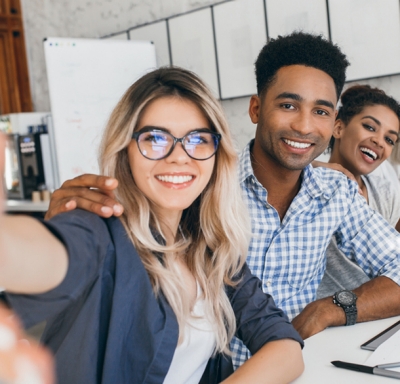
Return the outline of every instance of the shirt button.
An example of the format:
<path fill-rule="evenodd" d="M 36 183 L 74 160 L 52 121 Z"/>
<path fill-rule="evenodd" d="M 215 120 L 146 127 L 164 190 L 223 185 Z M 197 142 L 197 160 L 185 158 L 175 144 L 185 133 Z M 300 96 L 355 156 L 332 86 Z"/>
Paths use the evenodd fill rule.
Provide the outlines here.
<path fill-rule="evenodd" d="M 265 282 L 265 285 L 266 287 L 270 287 L 272 282 L 270 281 L 272 280 L 268 280 Z"/>
<path fill-rule="evenodd" d="M 266 204 L 266 208 L 269 209 L 272 207 L 268 204 Z"/>

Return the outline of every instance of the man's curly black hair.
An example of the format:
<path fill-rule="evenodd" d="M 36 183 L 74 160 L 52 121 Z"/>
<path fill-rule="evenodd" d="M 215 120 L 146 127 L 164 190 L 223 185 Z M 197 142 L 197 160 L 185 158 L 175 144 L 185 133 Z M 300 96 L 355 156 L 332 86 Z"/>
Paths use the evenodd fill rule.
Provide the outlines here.
<path fill-rule="evenodd" d="M 286 36 L 279 36 L 275 39 L 271 39 L 262 49 L 255 63 L 255 69 L 257 85 L 257 90 L 259 97 L 274 82 L 277 71 L 283 67 L 293 65 L 302 65 L 315 68 L 323 71 L 332 77 L 336 87 L 337 99 L 339 99 L 345 80 L 345 75 L 346 69 L 350 64 L 338 46 L 328 41 L 321 35 L 315 35 L 302 32 L 295 32 Z"/>

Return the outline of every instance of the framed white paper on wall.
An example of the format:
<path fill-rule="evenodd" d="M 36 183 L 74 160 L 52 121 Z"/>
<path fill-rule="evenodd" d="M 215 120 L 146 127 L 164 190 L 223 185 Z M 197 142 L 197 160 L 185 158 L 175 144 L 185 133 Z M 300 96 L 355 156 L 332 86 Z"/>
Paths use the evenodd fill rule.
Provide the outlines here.
<path fill-rule="evenodd" d="M 206 8 L 201 10 L 185 14 L 168 20 L 169 26 L 172 64 L 180 66 L 190 70 L 194 72 L 202 78 L 210 87 L 216 96 L 219 96 L 219 89 L 216 62 L 211 8 Z"/>
<path fill-rule="evenodd" d="M 400 13 L 398 0 L 329 0 L 329 10 L 332 41 L 340 46 L 348 58 L 351 64 L 347 71 L 347 81 L 352 81 L 400 73 Z"/>
<path fill-rule="evenodd" d="M 299 30 L 310 33 L 321 34 L 327 38 L 329 38 L 328 16 L 327 13 L 326 0 L 265 0 L 266 4 L 267 18 L 268 34 L 269 38 L 275 38 L 279 35 L 287 35 L 294 31 Z"/>
<path fill-rule="evenodd" d="M 250 7 L 248 0 L 237 0 L 216 5 L 213 9 L 214 15 L 217 58 L 220 79 L 221 95 L 222 99 L 232 98 L 251 95 L 256 93 L 256 84 L 254 72 L 254 63 L 259 52 L 267 40 L 265 20 L 265 13 L 263 0 L 252 0 Z"/>
<path fill-rule="evenodd" d="M 170 57 L 168 40 L 167 25 L 166 20 L 146 25 L 136 28 L 130 30 L 129 35 L 131 40 L 140 40 L 151 41 L 154 43 L 156 52 L 157 64 L 159 66 L 170 65 Z"/>

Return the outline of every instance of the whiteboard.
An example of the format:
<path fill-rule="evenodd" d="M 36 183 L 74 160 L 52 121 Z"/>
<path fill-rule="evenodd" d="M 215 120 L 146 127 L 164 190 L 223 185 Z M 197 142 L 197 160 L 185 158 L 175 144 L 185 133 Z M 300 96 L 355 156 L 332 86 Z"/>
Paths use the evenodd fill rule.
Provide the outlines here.
<path fill-rule="evenodd" d="M 329 38 L 328 18 L 326 4 L 326 0 L 266 0 L 266 6 L 268 25 L 268 34 L 269 38 L 275 38 L 279 35 L 286 35 L 299 30 L 309 33 L 322 34 L 325 38 Z"/>
<path fill-rule="evenodd" d="M 329 9 L 332 41 L 339 45 L 348 58 L 351 64 L 347 71 L 347 81 L 351 81 L 393 74 L 400 73 L 400 23 L 399 0 L 329 0 Z"/>
<path fill-rule="evenodd" d="M 146 25 L 136 28 L 130 30 L 129 35 L 131 40 L 143 40 L 152 41 L 155 46 L 157 62 L 157 65 L 160 66 L 170 65 L 170 58 L 168 38 L 167 29 L 167 23 L 164 19 L 164 21 L 154 23 Z"/>
<path fill-rule="evenodd" d="M 219 96 L 219 91 L 214 41 L 211 8 L 205 9 L 175 17 L 168 20 L 171 44 L 171 48 L 172 64 L 188 69 L 194 72 L 204 80 L 215 94 Z"/>
<path fill-rule="evenodd" d="M 252 0 L 250 7 L 248 0 L 239 0 L 216 5 L 214 9 L 215 33 L 219 73 L 220 77 L 221 99 L 231 98 L 251 95 L 257 93 L 254 71 L 254 63 L 259 52 L 267 41 L 264 6 L 263 0 Z"/>
<path fill-rule="evenodd" d="M 104 127 L 113 108 L 130 85 L 143 74 L 156 67 L 154 43 L 146 42 L 138 42 L 126 40 L 57 38 L 49 38 L 44 41 L 44 47 L 53 124 L 53 128 L 50 133 L 55 149 L 59 178 L 57 187 L 66 180 L 74 177 L 82 173 L 98 173 L 99 169 L 97 161 L 98 148 Z"/>

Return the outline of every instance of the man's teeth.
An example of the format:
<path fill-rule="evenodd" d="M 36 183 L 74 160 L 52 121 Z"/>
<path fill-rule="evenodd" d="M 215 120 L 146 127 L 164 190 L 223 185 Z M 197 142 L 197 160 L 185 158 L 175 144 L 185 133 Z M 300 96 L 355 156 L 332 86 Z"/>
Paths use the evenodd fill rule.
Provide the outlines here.
<path fill-rule="evenodd" d="M 378 156 L 375 152 L 367 148 L 363 147 L 361 147 L 360 150 L 364 153 L 370 157 L 375 161 Z"/>
<path fill-rule="evenodd" d="M 159 175 L 160 176 L 156 176 L 160 181 L 167 182 L 175 184 L 179 184 L 191 181 L 193 178 L 193 176 L 188 176 L 190 175 L 184 176 L 170 176 L 172 175 L 167 176 L 163 176 Z"/>
<path fill-rule="evenodd" d="M 302 149 L 307 148 L 311 146 L 311 143 L 302 143 L 289 140 L 285 139 L 284 138 L 284 142 L 289 145 L 296 148 L 300 148 Z"/>

